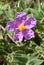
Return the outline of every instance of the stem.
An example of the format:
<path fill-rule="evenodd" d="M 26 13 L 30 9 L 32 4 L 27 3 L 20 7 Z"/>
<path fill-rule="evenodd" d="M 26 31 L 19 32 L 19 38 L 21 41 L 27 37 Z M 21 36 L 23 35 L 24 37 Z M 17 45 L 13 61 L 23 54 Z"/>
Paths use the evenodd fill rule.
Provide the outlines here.
<path fill-rule="evenodd" d="M 7 32 L 7 36 L 11 39 L 13 43 L 18 44 L 16 43 L 15 42 L 9 34 Z M 3 29 L 1 30 L 6 31 L 4 27 L 1 25 L 0 24 L 0 29 Z"/>

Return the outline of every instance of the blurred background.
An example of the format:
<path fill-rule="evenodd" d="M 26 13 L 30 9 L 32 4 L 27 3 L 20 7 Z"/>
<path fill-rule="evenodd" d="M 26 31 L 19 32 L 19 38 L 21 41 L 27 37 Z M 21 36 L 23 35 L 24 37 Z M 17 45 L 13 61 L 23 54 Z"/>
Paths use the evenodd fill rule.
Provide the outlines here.
<path fill-rule="evenodd" d="M 44 65 L 44 0 L 0 0 L 0 65 Z M 23 42 L 20 46 L 19 44 L 18 46 L 18 42 L 16 42 L 14 43 L 10 38 L 11 37 L 7 37 L 7 32 L 4 31 L 6 24 L 8 20 L 14 20 L 14 14 L 17 12 L 21 12 L 19 11 L 23 11 L 27 13 L 27 16 L 31 17 L 30 16 L 34 17 L 37 21 L 37 25 L 36 26 L 33 30 L 35 31 L 35 38 L 29 41 L 23 41 Z M 10 35 L 13 33 L 9 33 Z M 17 45 L 15 44 L 15 43 L 17 43 Z"/>

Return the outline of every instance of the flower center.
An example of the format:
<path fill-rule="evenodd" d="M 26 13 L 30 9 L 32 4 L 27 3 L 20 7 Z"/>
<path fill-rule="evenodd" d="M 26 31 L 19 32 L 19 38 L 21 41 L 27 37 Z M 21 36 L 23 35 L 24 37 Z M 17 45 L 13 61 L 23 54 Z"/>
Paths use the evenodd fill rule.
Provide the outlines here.
<path fill-rule="evenodd" d="M 25 28 L 23 24 L 20 24 L 18 27 L 19 31 L 23 31 Z"/>

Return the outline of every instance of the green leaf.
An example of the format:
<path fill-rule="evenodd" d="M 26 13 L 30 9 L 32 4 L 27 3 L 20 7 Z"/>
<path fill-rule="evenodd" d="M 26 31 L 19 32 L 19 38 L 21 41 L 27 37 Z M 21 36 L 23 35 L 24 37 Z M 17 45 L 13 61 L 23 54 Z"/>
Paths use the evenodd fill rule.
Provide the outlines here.
<path fill-rule="evenodd" d="M 9 20 L 13 20 L 14 16 L 14 12 L 9 6 L 8 11 L 5 11 L 6 15 Z"/>
<path fill-rule="evenodd" d="M 28 60 L 26 64 L 27 65 L 39 65 L 43 63 L 44 61 L 44 60 L 41 60 L 37 57 L 40 56 L 36 53 L 35 53 L 31 55 L 28 55 Z"/>

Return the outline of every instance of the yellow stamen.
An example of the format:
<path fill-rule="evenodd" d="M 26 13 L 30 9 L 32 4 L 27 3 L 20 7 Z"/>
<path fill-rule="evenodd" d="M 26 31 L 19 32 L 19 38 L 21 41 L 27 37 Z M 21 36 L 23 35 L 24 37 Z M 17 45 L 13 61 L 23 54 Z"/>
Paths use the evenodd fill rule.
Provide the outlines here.
<path fill-rule="evenodd" d="M 23 31 L 25 28 L 23 24 L 20 24 L 18 27 L 19 31 Z"/>

